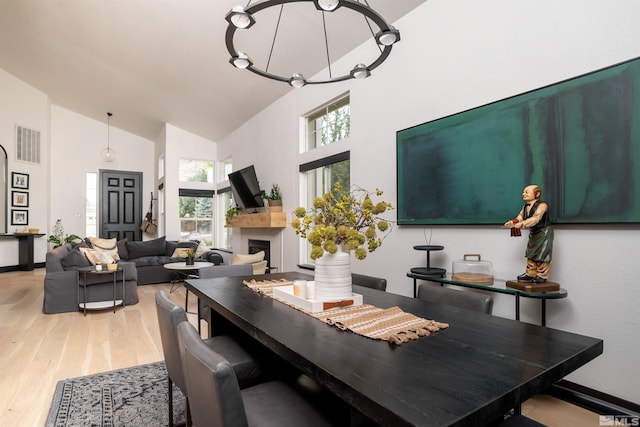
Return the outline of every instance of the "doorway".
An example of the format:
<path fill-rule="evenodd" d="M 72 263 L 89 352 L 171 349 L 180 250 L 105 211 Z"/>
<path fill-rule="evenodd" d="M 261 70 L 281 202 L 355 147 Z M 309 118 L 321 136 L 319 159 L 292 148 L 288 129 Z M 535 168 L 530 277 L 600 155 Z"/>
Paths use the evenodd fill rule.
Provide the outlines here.
<path fill-rule="evenodd" d="M 100 170 L 100 201 L 99 236 L 103 238 L 115 238 L 119 240 L 126 238 L 131 241 L 142 240 L 142 232 L 139 227 L 142 219 L 142 172 L 134 172 L 107 170 Z"/>

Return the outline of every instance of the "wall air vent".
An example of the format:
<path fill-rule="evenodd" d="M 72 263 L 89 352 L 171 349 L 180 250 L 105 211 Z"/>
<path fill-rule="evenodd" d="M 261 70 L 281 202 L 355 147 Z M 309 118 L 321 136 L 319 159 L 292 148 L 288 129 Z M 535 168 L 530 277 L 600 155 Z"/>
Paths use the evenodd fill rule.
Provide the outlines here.
<path fill-rule="evenodd" d="M 40 164 L 41 160 L 41 131 L 30 129 L 17 125 L 16 126 L 16 160 L 26 162 L 37 164 Z"/>

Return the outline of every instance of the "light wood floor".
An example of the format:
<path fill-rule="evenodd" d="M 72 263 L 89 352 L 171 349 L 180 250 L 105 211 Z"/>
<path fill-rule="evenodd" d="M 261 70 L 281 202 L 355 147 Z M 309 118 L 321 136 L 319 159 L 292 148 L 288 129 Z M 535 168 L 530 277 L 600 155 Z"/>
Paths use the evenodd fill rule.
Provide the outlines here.
<path fill-rule="evenodd" d="M 110 310 L 88 313 L 85 318 L 81 312 L 47 315 L 42 313 L 44 269 L 37 269 L 32 272 L 14 272 L 0 273 L 0 426 L 44 426 L 56 384 L 59 380 L 157 361 L 163 359 L 155 309 L 154 294 L 159 289 L 170 290 L 171 284 L 138 286 L 140 304 L 117 309 L 115 314 Z M 581 427 L 598 426 L 598 415 L 546 395 L 539 395 L 524 403 L 522 413 L 550 427 Z M 170 295 L 180 305 L 184 304 L 184 288 L 180 288 Z M 190 311 L 195 311 L 195 297 L 190 296 Z M 195 316 L 190 314 L 190 321 L 195 322 Z"/>

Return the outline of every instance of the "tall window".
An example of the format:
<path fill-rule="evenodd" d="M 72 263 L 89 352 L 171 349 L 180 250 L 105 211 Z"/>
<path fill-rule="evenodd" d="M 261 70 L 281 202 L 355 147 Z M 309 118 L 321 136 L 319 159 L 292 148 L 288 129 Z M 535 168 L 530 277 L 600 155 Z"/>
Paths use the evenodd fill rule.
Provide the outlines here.
<path fill-rule="evenodd" d="M 348 94 L 347 94 L 325 105 L 306 116 L 306 143 L 304 152 L 323 146 L 348 138 L 350 134 L 350 99 Z"/>
<path fill-rule="evenodd" d="M 213 246 L 214 238 L 214 206 L 213 189 L 214 165 L 212 161 L 189 159 L 180 159 L 178 172 L 180 184 L 178 205 L 180 226 L 180 238 L 199 240 L 209 246 Z"/>
<path fill-rule="evenodd" d="M 228 180 L 228 174 L 232 172 L 233 170 L 233 166 L 232 159 L 233 158 L 229 157 L 219 162 L 218 163 L 218 169 L 219 173 L 217 177 L 217 182 L 222 182 Z"/>
<path fill-rule="evenodd" d="M 85 236 L 97 236 L 97 174 L 93 172 L 87 172 L 85 178 Z"/>
<path fill-rule="evenodd" d="M 226 214 L 229 209 L 234 206 L 232 198 L 232 193 L 228 183 L 228 174 L 233 171 L 233 166 L 232 157 L 229 157 L 217 162 L 217 171 L 216 178 L 217 188 L 215 201 L 216 205 L 215 215 L 216 221 L 216 237 L 215 244 L 217 248 L 226 249 L 232 249 L 232 237 L 233 229 L 226 227 Z"/>
<path fill-rule="evenodd" d="M 213 246 L 213 191 L 207 190 L 179 189 L 179 214 L 181 239 L 194 239 L 199 240 L 209 246 Z"/>
<path fill-rule="evenodd" d="M 200 160 L 186 159 L 179 159 L 179 182 L 190 182 L 213 183 L 213 162 Z"/>
<path fill-rule="evenodd" d="M 348 139 L 350 135 L 350 97 L 348 93 L 331 101 L 315 110 L 306 116 L 304 122 L 306 126 L 305 139 L 301 144 L 305 152 L 340 141 Z M 334 184 L 339 182 L 345 191 L 349 191 L 350 185 L 350 151 L 344 152 L 326 157 L 322 157 L 310 162 L 300 165 L 301 183 L 303 194 L 302 202 L 305 207 L 311 207 L 314 199 L 333 189 Z M 311 264 L 310 251 L 311 245 L 301 239 L 301 262 Z"/>
<path fill-rule="evenodd" d="M 306 207 L 312 207 L 314 199 L 333 189 L 334 184 L 339 182 L 345 191 L 349 191 L 350 185 L 350 153 L 349 151 L 315 161 L 300 165 L 303 187 L 305 190 Z M 311 264 L 310 251 L 311 245 L 304 241 L 301 247 L 301 262 Z"/>
<path fill-rule="evenodd" d="M 217 248 L 232 249 L 232 235 L 233 229 L 229 227 L 226 227 L 226 213 L 234 204 L 232 197 L 232 193 L 229 187 L 217 191 L 217 202 L 219 207 L 219 211 L 215 218 L 218 218 L 217 237 L 218 235 L 217 244 Z"/>

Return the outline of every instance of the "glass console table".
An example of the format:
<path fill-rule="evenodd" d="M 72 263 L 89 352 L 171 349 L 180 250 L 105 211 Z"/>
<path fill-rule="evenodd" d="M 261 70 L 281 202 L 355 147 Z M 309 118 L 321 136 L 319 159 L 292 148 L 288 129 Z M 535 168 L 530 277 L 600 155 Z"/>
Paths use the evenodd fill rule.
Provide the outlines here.
<path fill-rule="evenodd" d="M 484 285 L 458 281 L 452 279 L 450 275 L 442 277 L 418 274 L 410 272 L 406 275 L 413 279 L 414 297 L 417 295 L 417 280 L 429 281 L 439 283 L 442 287 L 446 284 L 470 288 L 479 289 L 491 292 L 513 295 L 515 298 L 515 316 L 516 320 L 520 320 L 520 297 L 537 299 L 541 300 L 541 325 L 546 327 L 546 301 L 549 299 L 560 299 L 568 297 L 568 292 L 562 287 L 558 291 L 546 292 L 531 292 L 507 287 L 507 280 L 501 279 L 495 279 L 492 285 Z"/>

